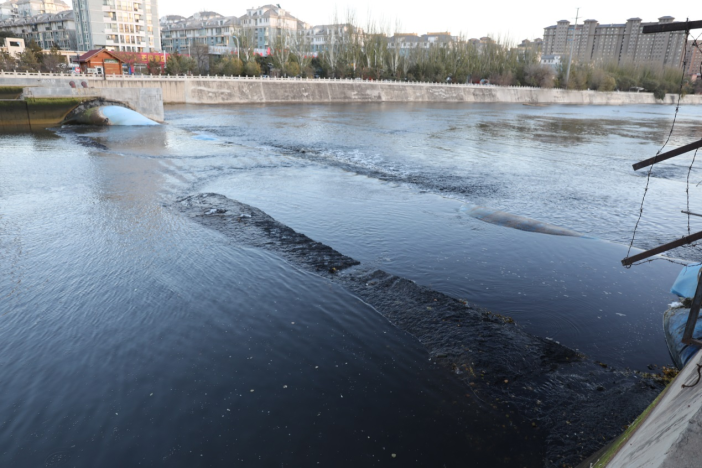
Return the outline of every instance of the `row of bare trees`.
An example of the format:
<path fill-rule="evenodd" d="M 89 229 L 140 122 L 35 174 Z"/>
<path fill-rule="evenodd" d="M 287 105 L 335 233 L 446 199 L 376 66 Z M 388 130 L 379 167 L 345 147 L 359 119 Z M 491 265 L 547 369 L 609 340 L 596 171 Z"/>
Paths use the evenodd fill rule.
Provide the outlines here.
<path fill-rule="evenodd" d="M 516 84 L 538 86 L 553 86 L 555 74 L 551 69 L 540 65 L 536 51 L 515 48 L 509 40 L 500 38 L 475 45 L 462 35 L 452 41 L 430 47 L 393 47 L 392 37 L 402 32 L 399 22 L 392 28 L 382 26 L 371 20 L 364 28 L 360 27 L 353 12 L 349 12 L 344 20 L 334 17 L 328 26 L 318 27 L 317 31 L 303 30 L 296 31 L 283 29 L 270 39 L 270 56 L 263 58 L 256 55 L 256 42 L 251 29 L 241 29 L 237 34 L 239 48 L 237 58 L 227 57 L 216 60 L 208 66 L 206 72 L 225 75 L 245 72 L 246 65 L 255 61 L 261 68 L 261 72 L 289 76 L 344 78 L 358 78 L 379 80 L 428 81 L 443 81 L 462 82 L 486 79 L 502 84 Z M 201 72 L 205 72 L 202 67 L 195 67 Z"/>
<path fill-rule="evenodd" d="M 507 36 L 475 41 L 461 34 L 450 41 L 423 47 L 416 42 L 407 41 L 404 47 L 398 47 L 403 32 L 401 24 L 396 21 L 393 27 L 371 19 L 361 28 L 354 11 L 348 11 L 342 20 L 336 13 L 329 24 L 312 30 L 278 30 L 269 40 L 269 55 L 265 57 L 257 55 L 257 44 L 253 29 L 242 28 L 237 32 L 238 54 L 216 58 L 210 57 L 205 46 L 192 48 L 191 57 L 175 56 L 169 60 L 166 73 L 184 73 L 257 76 L 263 74 L 290 76 L 410 81 L 466 83 L 487 80 L 493 84 L 507 86 L 511 85 L 547 88 L 556 87 L 609 91 L 616 90 L 628 91 L 632 87 L 639 87 L 659 94 L 672 91 L 675 84 L 679 84 L 682 76 L 679 70 L 605 63 L 574 63 L 568 84 L 564 68 L 554 68 L 540 63 L 538 50 L 527 47 L 517 47 Z M 695 92 L 688 85 L 686 91 Z"/>

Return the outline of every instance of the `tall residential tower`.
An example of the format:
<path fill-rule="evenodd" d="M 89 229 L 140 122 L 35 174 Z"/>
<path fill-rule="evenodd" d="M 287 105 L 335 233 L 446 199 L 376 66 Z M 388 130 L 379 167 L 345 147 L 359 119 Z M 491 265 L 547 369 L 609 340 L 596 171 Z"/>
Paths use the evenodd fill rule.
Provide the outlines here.
<path fill-rule="evenodd" d="M 159 29 L 157 0 L 73 0 L 74 6 L 78 48 L 82 50 L 90 50 L 102 48 L 117 51 L 140 52 L 152 52 L 161 50 L 160 30 Z"/>
<path fill-rule="evenodd" d="M 643 27 L 647 25 L 672 23 L 675 18 L 668 16 L 660 17 L 658 23 L 645 23 L 639 18 L 632 18 L 621 24 L 599 24 L 595 19 L 589 19 L 578 25 L 571 25 L 568 20 L 561 20 L 557 24 L 544 28 L 543 55 L 569 55 L 573 50 L 573 59 L 583 62 L 602 61 L 617 63 L 650 64 L 671 67 L 681 67 L 685 48 L 685 33 L 681 31 L 643 35 Z"/>

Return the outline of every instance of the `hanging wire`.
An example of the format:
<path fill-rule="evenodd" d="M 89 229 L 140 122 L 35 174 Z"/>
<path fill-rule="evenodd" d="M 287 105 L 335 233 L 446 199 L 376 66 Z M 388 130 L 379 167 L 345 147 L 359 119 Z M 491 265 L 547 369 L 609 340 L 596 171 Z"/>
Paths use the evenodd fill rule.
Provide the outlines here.
<path fill-rule="evenodd" d="M 688 169 L 687 179 L 686 186 L 686 203 L 687 211 L 686 209 L 687 215 L 687 226 L 688 236 L 691 235 L 690 218 L 691 218 L 690 209 L 689 183 L 690 176 L 692 168 L 695 162 L 698 150 L 697 148 L 693 155 L 691 163 Z"/>
<path fill-rule="evenodd" d="M 687 170 L 687 185 L 685 189 L 685 194 L 687 198 L 687 235 L 690 236 L 690 174 L 692 171 L 692 167 L 695 163 L 695 159 L 697 159 L 697 151 L 699 151 L 699 148 L 697 148 L 692 156 L 692 161 L 689 168 Z M 692 40 L 692 46 L 689 48 L 691 53 L 693 48 L 698 50 L 702 53 L 698 40 L 702 34 L 701 32 L 696 38 Z M 702 60 L 700 60 L 700 76 L 702 76 Z M 683 74 L 685 71 L 683 65 Z M 685 52 L 687 55 L 687 48 Z"/>
<path fill-rule="evenodd" d="M 686 185 L 686 196 L 687 218 L 687 225 L 688 235 L 691 235 L 690 218 L 691 218 L 690 211 L 689 182 L 691 171 L 696 159 L 699 148 L 696 149 L 689 167 L 688 170 Z M 702 50 L 699 45 L 698 40 L 702 33 L 693 40 L 691 47 L 690 46 L 691 55 L 692 57 L 692 49 L 697 48 L 702 54 Z M 685 73 L 685 64 L 687 59 L 687 55 L 684 59 L 683 74 Z M 700 73 L 702 77 L 702 61 L 700 61 Z M 687 54 L 687 37 L 686 40 L 686 48 L 685 53 Z"/>
<path fill-rule="evenodd" d="M 682 92 L 684 84 L 685 73 L 684 72 L 687 65 L 687 44 L 689 35 L 689 31 L 686 32 L 684 43 L 684 49 L 683 72 L 681 77 L 674 117 L 669 133 L 663 145 L 656 154 L 653 162 L 649 167 L 647 174 L 646 183 L 640 206 L 639 213 L 628 249 L 626 258 L 628 258 L 634 243 L 636 234 L 642 217 L 646 195 L 648 191 L 653 168 L 657 161 L 657 159 L 669 142 L 672 136 L 675 126 L 679 110 L 682 97 Z M 633 265 L 629 265 L 625 267 L 629 268 Z"/>

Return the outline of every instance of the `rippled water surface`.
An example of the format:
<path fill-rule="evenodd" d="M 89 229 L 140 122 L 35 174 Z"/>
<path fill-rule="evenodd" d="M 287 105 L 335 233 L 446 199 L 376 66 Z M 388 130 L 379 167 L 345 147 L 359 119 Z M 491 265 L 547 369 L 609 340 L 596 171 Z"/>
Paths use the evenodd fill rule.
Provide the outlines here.
<path fill-rule="evenodd" d="M 212 191 L 260 208 L 283 223 L 358 260 L 510 316 L 534 334 L 551 338 L 617 367 L 645 369 L 648 364 L 670 364 L 660 323 L 678 267 L 662 260 L 627 270 L 620 266 L 637 214 L 646 177 L 631 171 L 631 164 L 656 153 L 671 126 L 673 108 L 661 106 L 623 107 L 380 105 L 203 107 L 167 107 L 168 125 L 150 128 L 60 129 L 46 134 L 0 136 L 0 360 L 3 396 L 0 400 L 0 466 L 387 466 L 540 466 L 540 449 L 520 420 L 510 422 L 467 397 L 466 389 L 437 369 L 414 338 L 394 328 L 368 306 L 330 282 L 300 270 L 265 251 L 244 248 L 172 211 L 169 207 L 179 196 Z M 690 156 L 655 167 L 636 246 L 647 249 L 687 233 L 685 190 Z M 520 231 L 479 221 L 467 211 L 477 204 L 577 230 L 589 238 L 563 237 Z M 683 107 L 671 143 L 674 147 L 702 137 L 699 109 Z M 690 209 L 702 211 L 701 170 L 691 169 Z M 700 259 L 693 248 L 677 256 Z M 699 230 L 701 220 L 692 219 L 691 229 Z"/>

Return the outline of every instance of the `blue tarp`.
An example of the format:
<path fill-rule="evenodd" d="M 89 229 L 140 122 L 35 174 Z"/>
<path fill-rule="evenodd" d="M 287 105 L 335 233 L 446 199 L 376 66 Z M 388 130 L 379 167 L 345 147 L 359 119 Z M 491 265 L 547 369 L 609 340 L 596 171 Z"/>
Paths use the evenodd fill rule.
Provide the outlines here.
<path fill-rule="evenodd" d="M 672 358 L 677 368 L 682 369 L 689 360 L 692 359 L 699 350 L 699 348 L 693 345 L 683 344 L 682 339 L 689 315 L 690 309 L 682 308 L 669 308 L 664 315 L 664 326 L 665 338 Z M 702 321 L 698 321 L 692 336 L 696 339 L 702 339 Z"/>
<path fill-rule="evenodd" d="M 679 274 L 671 289 L 671 293 L 683 298 L 693 298 L 697 287 L 698 277 L 699 272 L 702 267 L 702 264 L 694 264 L 684 267 Z"/>

